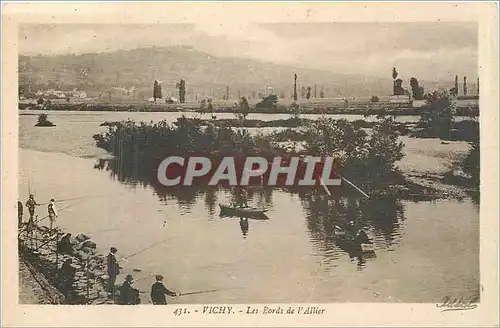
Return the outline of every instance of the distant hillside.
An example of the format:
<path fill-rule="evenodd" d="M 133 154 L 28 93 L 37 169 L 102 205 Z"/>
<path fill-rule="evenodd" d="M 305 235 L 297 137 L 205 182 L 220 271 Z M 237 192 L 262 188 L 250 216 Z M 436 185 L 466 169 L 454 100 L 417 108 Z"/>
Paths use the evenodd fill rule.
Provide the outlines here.
<path fill-rule="evenodd" d="M 274 86 L 275 93 L 290 98 L 293 92 L 293 74 L 298 73 L 298 95 L 302 86 L 311 86 L 313 97 L 315 83 L 317 97 L 320 97 L 320 90 L 324 88 L 325 97 L 387 95 L 392 94 L 392 79 L 388 79 L 339 74 L 318 70 L 298 68 L 242 58 L 227 58 L 217 57 L 182 46 L 173 47 L 156 47 L 106 53 L 97 53 L 78 55 L 44 56 L 19 56 L 20 85 L 26 85 L 31 78 L 31 90 L 51 88 L 62 90 L 81 89 L 93 96 L 106 94 L 110 88 L 119 86 L 126 88 L 134 87 L 139 90 L 141 99 L 151 97 L 153 82 L 156 78 L 162 82 L 164 94 L 177 95 L 175 84 L 182 78 L 186 80 L 187 94 L 188 99 L 194 99 L 194 95 L 222 97 L 229 85 L 231 98 L 236 98 L 240 95 L 250 96 L 265 92 L 265 85 Z M 426 89 L 434 88 L 436 84 L 423 82 Z M 406 82 L 404 86 L 409 87 Z"/>

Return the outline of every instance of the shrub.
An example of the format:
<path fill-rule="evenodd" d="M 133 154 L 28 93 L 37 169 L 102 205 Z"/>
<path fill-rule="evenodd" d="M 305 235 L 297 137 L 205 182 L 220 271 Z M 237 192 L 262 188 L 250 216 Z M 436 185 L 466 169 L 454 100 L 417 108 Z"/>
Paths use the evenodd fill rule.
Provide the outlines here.
<path fill-rule="evenodd" d="M 433 92 L 425 96 L 426 103 L 422 109 L 422 112 L 419 124 L 425 128 L 430 136 L 445 139 L 450 139 L 451 130 L 453 123 L 453 116 L 455 112 L 455 103 L 452 96 L 446 90 L 442 89 Z"/>

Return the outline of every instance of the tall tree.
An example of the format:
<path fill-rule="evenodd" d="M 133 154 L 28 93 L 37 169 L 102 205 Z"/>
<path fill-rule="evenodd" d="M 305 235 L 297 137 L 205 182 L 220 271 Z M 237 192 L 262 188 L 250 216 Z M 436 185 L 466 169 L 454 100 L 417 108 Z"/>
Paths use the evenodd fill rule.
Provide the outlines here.
<path fill-rule="evenodd" d="M 467 78 L 468 77 L 464 76 L 463 88 L 464 96 L 466 96 L 468 91 L 467 82 Z"/>
<path fill-rule="evenodd" d="M 401 93 L 399 89 L 397 84 L 400 79 L 396 80 L 398 76 L 398 73 L 395 67 L 392 68 L 393 86 L 393 95 L 397 95 Z M 399 86 L 400 88 L 400 85 Z"/>
<path fill-rule="evenodd" d="M 154 82 L 153 91 L 153 95 L 154 101 L 155 103 L 157 99 L 161 99 L 162 97 L 162 92 L 160 83 L 156 80 Z"/>
<path fill-rule="evenodd" d="M 297 100 L 297 74 L 294 74 L 294 87 L 293 98 L 296 103 Z"/>
<path fill-rule="evenodd" d="M 458 85 L 458 75 L 455 76 L 454 91 L 454 95 L 458 95 L 459 86 Z"/>
<path fill-rule="evenodd" d="M 314 88 L 314 98 L 317 98 L 317 86 L 315 83 Z"/>
<path fill-rule="evenodd" d="M 307 99 L 309 100 L 311 96 L 311 88 L 309 85 L 307 88 L 306 99 Z"/>
<path fill-rule="evenodd" d="M 393 80 L 396 80 L 397 76 L 398 78 L 398 73 L 395 67 L 393 67 L 392 70 L 392 74 Z"/>
<path fill-rule="evenodd" d="M 325 94 L 324 93 L 324 88 L 322 88 L 320 92 L 320 98 L 324 98 Z"/>
<path fill-rule="evenodd" d="M 185 80 L 181 79 L 178 85 L 179 91 L 179 102 L 181 103 L 185 103 L 185 97 L 186 93 Z"/>
<path fill-rule="evenodd" d="M 477 79 L 477 94 L 479 95 L 480 92 L 478 91 L 480 90 L 479 87 L 479 76 Z"/>
<path fill-rule="evenodd" d="M 306 93 L 306 89 L 303 85 L 301 88 L 301 98 L 305 98 Z"/>

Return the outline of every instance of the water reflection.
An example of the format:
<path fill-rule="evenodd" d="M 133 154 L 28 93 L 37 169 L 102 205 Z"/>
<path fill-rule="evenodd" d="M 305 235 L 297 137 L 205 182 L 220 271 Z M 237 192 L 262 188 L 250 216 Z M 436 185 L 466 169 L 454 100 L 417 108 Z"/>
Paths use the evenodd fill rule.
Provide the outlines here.
<path fill-rule="evenodd" d="M 286 204 L 273 204 L 273 193 L 286 193 L 298 195 L 303 209 L 310 240 L 318 254 L 323 257 L 329 268 L 334 267 L 332 263 L 346 254 L 359 270 L 365 268 L 369 260 L 376 259 L 376 249 L 393 250 L 398 244 L 401 238 L 403 229 L 402 224 L 405 219 L 404 210 L 400 200 L 394 197 L 380 197 L 372 199 L 353 197 L 352 194 L 338 193 L 329 198 L 321 191 L 314 188 L 302 188 L 287 189 L 268 187 L 251 187 L 245 188 L 244 196 L 235 188 L 208 186 L 181 186 L 166 188 L 156 183 L 154 179 L 146 177 L 139 177 L 124 169 L 119 165 L 119 161 L 112 161 L 100 159 L 94 167 L 100 170 L 110 171 L 110 176 L 126 184 L 139 184 L 152 187 L 159 199 L 164 202 L 175 202 L 183 212 L 190 212 L 192 207 L 202 198 L 208 217 L 213 217 L 220 199 L 228 199 L 233 204 L 242 204 L 245 200 L 258 208 L 273 208 L 277 206 L 286 206 Z M 369 242 L 373 245 L 372 249 L 364 249 L 360 240 L 344 238 L 341 231 L 349 231 L 348 222 L 352 222 L 354 231 L 365 233 Z M 232 218 L 239 219 L 241 236 L 246 239 L 249 233 L 249 218 L 237 214 Z"/>
<path fill-rule="evenodd" d="M 245 239 L 248 234 L 249 228 L 248 218 L 246 218 L 240 217 L 240 226 L 243 237 Z"/>

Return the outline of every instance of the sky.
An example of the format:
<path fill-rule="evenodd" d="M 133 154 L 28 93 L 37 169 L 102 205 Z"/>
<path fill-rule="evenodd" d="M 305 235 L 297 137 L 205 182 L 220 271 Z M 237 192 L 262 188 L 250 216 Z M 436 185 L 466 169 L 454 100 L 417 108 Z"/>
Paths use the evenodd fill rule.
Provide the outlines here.
<path fill-rule="evenodd" d="M 468 76 L 472 81 L 478 74 L 478 26 L 474 23 L 427 22 L 423 23 L 261 23 L 240 22 L 236 21 L 224 23 L 215 21 L 191 24 L 118 25 L 104 24 L 55 24 L 51 25 L 31 24 L 21 25 L 19 31 L 19 54 L 37 54 L 50 55 L 107 52 L 155 46 L 185 45 L 218 57 L 241 57 L 300 67 L 326 70 L 339 73 L 391 78 L 391 70 L 394 65 L 402 75 L 418 75 L 420 79 L 436 81 L 453 79 L 455 75 Z"/>

